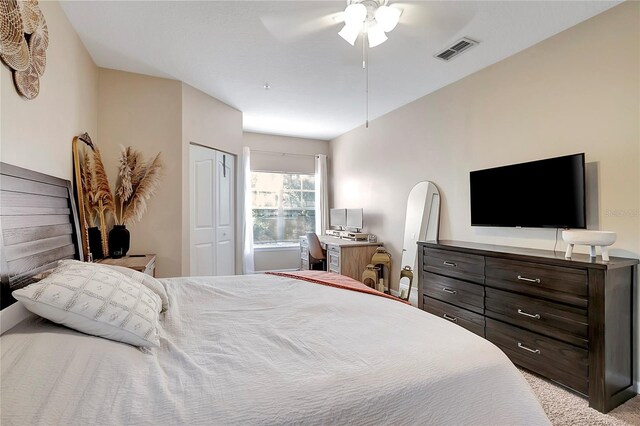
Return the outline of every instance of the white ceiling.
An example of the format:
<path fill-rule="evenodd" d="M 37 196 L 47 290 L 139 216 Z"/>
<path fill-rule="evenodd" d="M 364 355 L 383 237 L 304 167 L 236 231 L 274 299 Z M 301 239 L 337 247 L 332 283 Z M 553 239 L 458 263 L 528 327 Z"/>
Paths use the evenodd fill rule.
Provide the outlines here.
<path fill-rule="evenodd" d="M 352 47 L 337 35 L 342 25 L 335 18 L 346 5 L 345 1 L 69 1 L 61 5 L 98 66 L 181 80 L 242 111 L 245 131 L 322 139 L 331 139 L 363 124 L 365 120 L 365 101 L 361 42 Z M 370 96 L 370 118 L 373 119 L 503 59 L 606 10 L 620 2 L 604 1 L 390 1 L 404 10 L 397 28 L 390 33 L 386 43 L 369 50 Z M 449 62 L 434 59 L 433 55 L 463 36 L 478 40 L 481 44 Z M 272 87 L 264 90 L 265 82 Z"/>

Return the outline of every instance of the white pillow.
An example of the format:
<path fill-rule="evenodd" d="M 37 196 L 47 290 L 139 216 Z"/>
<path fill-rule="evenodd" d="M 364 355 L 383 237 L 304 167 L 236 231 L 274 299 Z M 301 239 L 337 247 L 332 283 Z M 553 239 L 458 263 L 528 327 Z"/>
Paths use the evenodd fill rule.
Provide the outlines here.
<path fill-rule="evenodd" d="M 152 291 L 160 297 L 162 304 L 162 311 L 167 311 L 169 303 L 167 293 L 163 285 L 155 278 L 147 274 L 128 268 L 116 265 L 100 264 L 100 265 L 117 271 L 130 278 L 131 278 L 140 283 Z M 80 262 L 76 260 L 63 260 L 58 263 L 61 264 L 72 262 Z"/>
<path fill-rule="evenodd" d="M 96 264 L 77 262 L 64 262 L 53 271 L 50 275 L 38 282 L 12 292 L 13 296 L 22 303 L 28 310 L 52 321 L 85 333 L 142 347 L 159 346 L 158 329 L 159 313 L 161 309 L 161 300 L 155 293 L 140 283 L 110 268 Z"/>

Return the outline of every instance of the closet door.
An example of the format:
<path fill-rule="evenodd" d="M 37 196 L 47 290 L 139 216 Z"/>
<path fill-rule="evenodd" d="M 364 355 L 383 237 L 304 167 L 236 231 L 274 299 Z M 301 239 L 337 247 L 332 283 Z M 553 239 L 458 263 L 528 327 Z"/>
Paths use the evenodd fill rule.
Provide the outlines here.
<path fill-rule="evenodd" d="M 235 275 L 235 234 L 234 229 L 235 205 L 234 201 L 235 197 L 234 185 L 235 165 L 235 157 L 227 153 L 217 152 L 217 158 L 216 215 L 215 219 L 216 229 L 216 267 L 217 275 Z"/>
<path fill-rule="evenodd" d="M 234 168 L 235 158 L 231 155 L 196 145 L 190 145 L 190 276 L 232 275 L 235 271 L 235 248 L 234 207 L 235 191 Z"/>

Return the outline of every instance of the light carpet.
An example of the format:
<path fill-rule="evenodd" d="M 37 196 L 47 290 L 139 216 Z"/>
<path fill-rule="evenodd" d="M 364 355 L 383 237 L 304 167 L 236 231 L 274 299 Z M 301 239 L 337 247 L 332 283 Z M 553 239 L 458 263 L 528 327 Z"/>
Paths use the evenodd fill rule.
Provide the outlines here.
<path fill-rule="evenodd" d="M 527 371 L 520 370 L 532 388 L 547 415 L 554 426 L 561 426 L 568 425 L 577 426 L 581 425 L 614 426 L 640 425 L 640 394 L 606 414 L 601 413 L 589 407 L 586 399 L 561 386 L 542 378 Z"/>

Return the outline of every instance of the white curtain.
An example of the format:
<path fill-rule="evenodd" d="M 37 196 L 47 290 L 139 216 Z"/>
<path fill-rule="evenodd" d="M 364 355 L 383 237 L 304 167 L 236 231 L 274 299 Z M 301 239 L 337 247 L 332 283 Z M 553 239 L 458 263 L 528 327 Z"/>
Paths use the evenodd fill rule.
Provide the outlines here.
<path fill-rule="evenodd" d="M 252 274 L 255 272 L 254 259 L 253 236 L 252 200 L 251 180 L 250 151 L 249 147 L 243 147 L 242 159 L 244 192 L 243 239 L 243 274 Z"/>
<path fill-rule="evenodd" d="M 315 188 L 316 194 L 315 201 L 316 233 L 319 235 L 323 235 L 329 226 L 329 213 L 328 190 L 327 161 L 327 155 L 318 154 L 315 158 Z"/>

